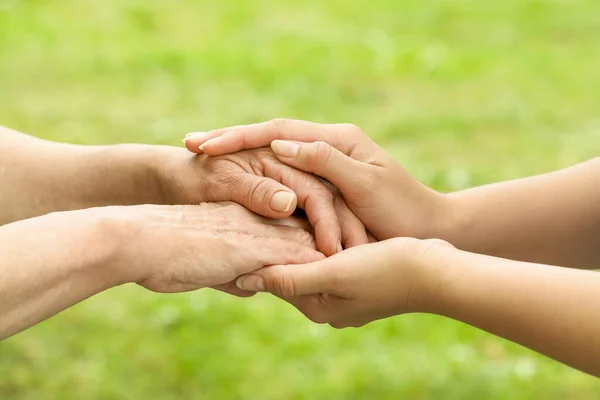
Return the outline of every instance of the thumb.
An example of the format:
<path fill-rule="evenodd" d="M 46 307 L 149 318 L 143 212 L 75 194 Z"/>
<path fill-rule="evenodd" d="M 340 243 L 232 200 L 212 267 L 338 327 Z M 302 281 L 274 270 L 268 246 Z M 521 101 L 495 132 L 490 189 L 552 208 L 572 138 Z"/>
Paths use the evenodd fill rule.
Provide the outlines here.
<path fill-rule="evenodd" d="M 263 268 L 252 273 L 241 277 L 236 281 L 236 285 L 242 290 L 256 292 L 269 292 L 279 297 L 286 298 L 322 293 L 326 293 L 330 291 L 332 279 L 331 269 L 327 267 L 331 258 L 307 264 L 279 265 Z"/>
<path fill-rule="evenodd" d="M 365 175 L 368 165 L 353 159 L 327 143 L 322 141 L 310 143 L 305 143 L 292 141 L 276 140 L 271 143 L 272 150 L 277 156 L 279 160 L 287 164 L 303 171 L 313 173 L 326 179 L 342 191 L 342 193 L 350 191 L 358 185 L 360 185 L 361 177 Z"/>
<path fill-rule="evenodd" d="M 237 179 L 231 182 L 232 187 L 227 188 L 228 200 L 234 201 L 242 205 L 251 211 L 265 217 L 274 218 L 282 218 L 290 216 L 296 208 L 297 204 L 297 196 L 292 190 L 281 184 L 273 179 L 249 174 L 243 174 L 240 180 Z"/>

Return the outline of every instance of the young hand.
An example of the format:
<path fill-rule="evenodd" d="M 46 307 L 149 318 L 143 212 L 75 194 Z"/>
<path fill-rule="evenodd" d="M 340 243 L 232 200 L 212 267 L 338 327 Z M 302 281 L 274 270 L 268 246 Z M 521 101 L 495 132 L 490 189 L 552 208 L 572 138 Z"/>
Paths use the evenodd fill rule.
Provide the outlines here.
<path fill-rule="evenodd" d="M 336 328 L 355 327 L 364 325 L 372 321 L 410 312 L 426 312 L 430 311 L 441 274 L 435 270 L 436 266 L 420 262 L 424 255 L 435 246 L 453 247 L 446 242 L 439 240 L 421 240 L 409 238 L 396 238 L 380 242 L 355 247 L 326 259 L 303 265 L 281 265 L 268 267 L 239 278 L 237 284 L 240 289 L 251 291 L 264 291 L 272 293 L 291 303 L 310 319 L 318 323 L 327 323 Z"/>
<path fill-rule="evenodd" d="M 388 154 L 357 127 L 349 124 L 326 125 L 294 120 L 274 120 L 269 122 L 223 129 L 189 136 L 186 141 L 186 147 L 193 152 L 214 156 L 270 145 L 278 160 L 300 170 L 313 173 L 328 180 L 339 189 L 351 210 L 379 240 L 403 236 L 425 238 L 438 236 L 433 234 L 451 216 L 446 196 L 425 187 L 412 177 Z"/>

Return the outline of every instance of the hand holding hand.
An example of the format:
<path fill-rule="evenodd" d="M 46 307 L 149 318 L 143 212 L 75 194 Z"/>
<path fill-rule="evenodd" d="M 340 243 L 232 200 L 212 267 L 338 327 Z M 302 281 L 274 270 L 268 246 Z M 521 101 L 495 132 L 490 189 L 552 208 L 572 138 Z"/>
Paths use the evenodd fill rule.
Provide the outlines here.
<path fill-rule="evenodd" d="M 310 319 L 318 323 L 327 323 L 337 328 L 362 326 L 372 321 L 410 312 L 429 312 L 433 309 L 435 294 L 443 281 L 441 271 L 436 270 L 438 266 L 424 262 L 426 253 L 436 247 L 453 247 L 446 242 L 437 239 L 423 240 L 408 238 L 396 238 L 380 242 L 355 247 L 326 259 L 303 265 L 281 265 L 268 267 L 239 278 L 237 284 L 242 289 L 250 291 L 264 291 L 272 293 L 291 303 Z"/>
<path fill-rule="evenodd" d="M 190 136 L 186 141 L 187 150 L 214 156 L 270 145 L 280 161 L 303 171 L 310 172 L 327 179 L 339 189 L 351 210 L 379 240 L 403 236 L 424 238 L 440 236 L 432 233 L 448 218 L 449 212 L 447 197 L 422 185 L 412 177 L 388 154 L 357 127 L 349 124 L 326 125 L 294 120 L 274 120 L 269 122 L 223 129 Z"/>
<path fill-rule="evenodd" d="M 262 149 L 215 157 L 199 156 L 192 156 L 183 149 L 164 147 L 167 151 L 163 154 L 158 176 L 167 202 L 171 204 L 196 204 L 202 202 L 233 201 L 244 206 L 255 213 L 271 218 L 285 218 L 293 213 L 297 205 L 305 211 L 309 221 L 314 228 L 318 249 L 328 256 L 341 251 L 343 244 L 346 248 L 368 242 L 364 226 L 349 209 L 341 195 L 335 195 L 326 185 L 313 175 L 298 170 L 279 161 L 270 150 Z"/>

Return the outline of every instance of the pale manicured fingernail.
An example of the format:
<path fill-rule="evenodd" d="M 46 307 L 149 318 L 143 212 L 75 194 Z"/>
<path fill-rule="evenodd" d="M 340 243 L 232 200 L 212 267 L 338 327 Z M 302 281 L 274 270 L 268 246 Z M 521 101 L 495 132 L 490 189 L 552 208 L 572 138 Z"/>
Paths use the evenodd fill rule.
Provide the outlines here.
<path fill-rule="evenodd" d="M 337 248 L 338 253 L 343 251 L 343 248 L 341 243 L 338 243 Z"/>
<path fill-rule="evenodd" d="M 274 194 L 271 199 L 270 204 L 270 208 L 275 211 L 280 212 L 288 212 L 296 196 L 292 193 L 284 191 L 279 191 Z"/>
<path fill-rule="evenodd" d="M 200 146 L 199 147 L 200 150 L 203 150 L 205 146 L 209 145 L 210 144 L 215 145 L 213 144 L 218 144 L 222 139 L 222 137 L 217 137 L 212 139 L 211 139 L 207 141 Z"/>
<path fill-rule="evenodd" d="M 244 276 L 237 279 L 236 284 L 239 289 L 255 292 L 260 292 L 265 290 L 264 278 L 256 275 L 247 275 L 249 276 Z"/>
<path fill-rule="evenodd" d="M 208 133 L 204 132 L 192 132 L 185 135 L 184 141 L 188 139 L 194 138 L 195 139 L 205 139 L 208 135 Z"/>
<path fill-rule="evenodd" d="M 299 148 L 299 144 L 293 142 L 278 140 L 272 141 L 271 147 L 274 153 L 281 156 L 286 157 L 294 157 L 298 154 Z"/>

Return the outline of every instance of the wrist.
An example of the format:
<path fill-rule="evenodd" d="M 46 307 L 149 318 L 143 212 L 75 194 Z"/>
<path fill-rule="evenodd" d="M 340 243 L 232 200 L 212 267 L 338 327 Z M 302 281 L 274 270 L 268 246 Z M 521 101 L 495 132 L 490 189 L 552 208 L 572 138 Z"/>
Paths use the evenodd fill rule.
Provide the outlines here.
<path fill-rule="evenodd" d="M 453 204 L 450 197 L 446 194 L 438 192 L 432 189 L 426 188 L 428 192 L 425 204 L 429 204 L 426 215 L 423 216 L 426 223 L 422 224 L 422 233 L 420 237 L 424 239 L 433 239 L 442 238 L 444 233 L 449 229 L 452 224 L 452 220 L 451 216 L 453 212 Z"/>
<path fill-rule="evenodd" d="M 462 194 L 470 192 L 470 188 L 466 190 L 444 194 L 445 200 L 444 210 L 446 214 L 446 218 L 439 226 L 437 233 L 437 237 L 442 238 L 450 242 L 458 248 L 471 251 L 471 243 L 469 243 L 474 222 L 482 217 L 474 212 L 474 207 Z M 477 251 L 479 254 L 481 251 Z"/>
<path fill-rule="evenodd" d="M 136 280 L 136 275 L 129 265 L 122 263 L 119 258 L 120 248 L 126 245 L 122 227 L 115 223 L 114 210 L 125 207 L 103 207 L 52 213 L 45 216 L 27 220 L 35 223 L 37 227 L 31 227 L 30 231 L 47 232 L 58 241 L 50 247 L 59 250 L 64 253 L 57 258 L 68 260 L 72 268 L 87 276 L 93 276 L 93 280 L 104 289 L 130 282 Z"/>
<path fill-rule="evenodd" d="M 164 146 L 160 146 L 137 144 L 116 144 L 118 145 L 103 146 L 92 148 L 92 154 L 88 156 L 88 160 L 96 160 L 95 164 L 100 171 L 98 178 L 97 187 L 98 193 L 94 195 L 100 198 L 95 202 L 90 206 L 151 204 L 164 204 L 165 196 L 160 176 L 160 163 Z"/>
<path fill-rule="evenodd" d="M 460 251 L 444 240 L 438 239 L 419 240 L 418 248 L 411 252 L 413 259 L 410 263 L 413 267 L 412 275 L 414 284 L 418 286 L 413 288 L 414 294 L 414 301 L 411 307 L 413 312 L 418 312 L 441 315 L 444 315 L 445 305 L 445 293 L 449 291 L 452 284 L 454 271 L 451 269 L 454 264 L 453 259 L 456 258 Z"/>
<path fill-rule="evenodd" d="M 153 167 L 163 200 L 160 204 L 177 205 L 196 204 L 207 201 L 205 194 L 204 182 L 206 156 L 201 156 L 193 154 L 185 149 L 169 146 L 153 146 L 155 153 Z"/>
<path fill-rule="evenodd" d="M 111 206 L 75 211 L 84 215 L 80 218 L 88 228 L 90 233 L 87 241 L 91 241 L 93 250 L 94 264 L 106 275 L 106 279 L 112 282 L 113 286 L 127 283 L 136 282 L 144 278 L 143 266 L 132 261 L 140 258 L 140 255 L 132 254 L 135 240 L 140 234 L 139 218 L 135 211 L 138 207 Z"/>

